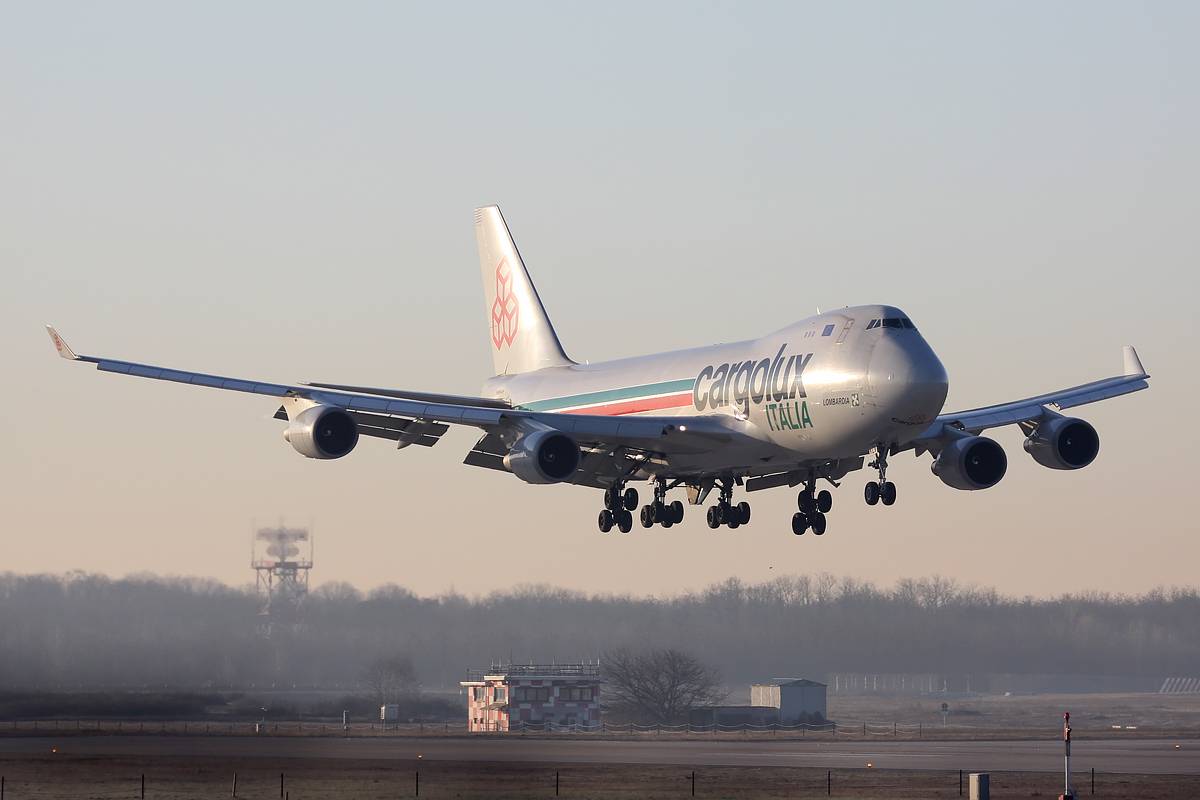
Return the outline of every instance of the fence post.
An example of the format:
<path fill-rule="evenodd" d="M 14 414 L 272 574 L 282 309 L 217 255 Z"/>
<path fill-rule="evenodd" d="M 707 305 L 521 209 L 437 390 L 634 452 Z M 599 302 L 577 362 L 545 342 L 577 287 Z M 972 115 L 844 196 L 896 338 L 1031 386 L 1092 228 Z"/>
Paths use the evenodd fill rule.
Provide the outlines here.
<path fill-rule="evenodd" d="M 864 721 L 863 726 L 863 736 L 865 737 L 867 733 L 867 725 Z"/>
<path fill-rule="evenodd" d="M 237 797 L 237 773 L 235 772 L 233 776 L 232 792 L 231 796 L 235 798 Z"/>
<path fill-rule="evenodd" d="M 416 770 L 414 776 L 414 794 L 419 797 L 419 770 Z"/>
<path fill-rule="evenodd" d="M 696 775 L 694 769 L 691 774 L 691 796 L 695 797 L 695 791 Z"/>
<path fill-rule="evenodd" d="M 144 774 L 145 773 L 141 774 L 141 778 L 140 797 L 144 800 L 145 796 L 145 778 Z"/>
<path fill-rule="evenodd" d="M 1095 793 L 1095 769 L 1093 766 L 1091 769 L 1091 794 L 1094 795 Z"/>
<path fill-rule="evenodd" d="M 896 722 L 894 720 L 893 727 L 893 735 L 894 737 L 898 735 L 898 726 Z"/>
<path fill-rule="evenodd" d="M 832 784 L 831 775 L 831 770 L 827 770 L 827 796 L 831 794 L 831 788 Z"/>
<path fill-rule="evenodd" d="M 959 780 L 958 795 L 962 797 L 963 789 L 963 770 L 959 769 Z"/>
<path fill-rule="evenodd" d="M 556 771 L 555 792 L 555 797 L 559 796 L 560 780 L 560 775 L 559 771 Z"/>
<path fill-rule="evenodd" d="M 284 774 L 282 771 L 280 774 L 280 797 L 283 798 L 284 796 Z"/>

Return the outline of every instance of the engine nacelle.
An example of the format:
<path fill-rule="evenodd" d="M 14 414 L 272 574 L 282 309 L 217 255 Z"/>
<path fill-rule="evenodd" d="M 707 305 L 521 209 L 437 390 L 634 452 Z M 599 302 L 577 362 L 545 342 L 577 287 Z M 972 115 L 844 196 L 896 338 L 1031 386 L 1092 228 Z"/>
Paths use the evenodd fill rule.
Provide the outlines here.
<path fill-rule="evenodd" d="M 992 439 L 979 436 L 965 436 L 944 447 L 930 468 L 948 486 L 962 490 L 978 490 L 992 487 L 1004 477 L 1007 467 L 1007 457 L 1002 447 Z"/>
<path fill-rule="evenodd" d="M 356 423 L 349 413 L 340 408 L 326 405 L 316 405 L 305 410 L 292 419 L 284 433 L 284 437 L 296 451 L 309 458 L 324 459 L 342 458 L 354 449 L 358 441 L 358 429 Z"/>
<path fill-rule="evenodd" d="M 542 430 L 528 434 L 519 439 L 503 460 L 504 466 L 522 480 L 532 484 L 547 484 L 561 482 L 573 476 L 580 462 L 580 451 L 578 445 L 568 436 L 554 431 Z"/>
<path fill-rule="evenodd" d="M 1093 426 L 1081 419 L 1056 416 L 1040 424 L 1024 442 L 1024 449 L 1041 465 L 1052 469 L 1073 470 L 1088 466 L 1097 456 L 1099 449 L 1099 437 Z"/>

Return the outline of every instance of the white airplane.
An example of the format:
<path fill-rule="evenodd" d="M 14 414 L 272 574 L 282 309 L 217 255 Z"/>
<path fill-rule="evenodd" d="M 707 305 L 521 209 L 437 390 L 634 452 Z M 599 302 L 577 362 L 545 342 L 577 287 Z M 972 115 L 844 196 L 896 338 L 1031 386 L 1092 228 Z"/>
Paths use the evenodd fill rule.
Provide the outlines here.
<path fill-rule="evenodd" d="M 1091 464 L 1099 450 L 1099 436 L 1090 424 L 1057 411 L 1148 388 L 1147 376 L 1133 347 L 1125 346 L 1123 374 L 1030 398 L 959 412 L 941 414 L 948 387 L 947 371 L 907 315 L 890 305 L 865 305 L 821 313 L 755 339 L 600 363 L 578 364 L 565 354 L 498 207 L 489 205 L 474 212 L 495 372 L 477 397 L 322 383 L 286 385 L 224 377 L 75 354 L 53 327 L 47 326 L 58 353 L 66 359 L 94 363 L 102 371 L 271 396 L 283 402 L 274 417 L 288 422 L 283 436 L 302 456 L 333 460 L 351 453 L 362 435 L 396 441 L 399 447 L 436 444 L 451 424 L 477 428 L 484 432 L 463 463 L 510 473 L 532 484 L 572 483 L 604 489 L 598 529 L 630 532 L 639 494 L 628 482 L 650 481 L 652 500 L 640 509 L 641 525 L 670 527 L 683 521 L 684 503 L 666 500 L 669 491 L 684 486 L 690 505 L 702 505 L 715 488 L 719 500 L 706 511 L 709 528 L 748 524 L 751 506 L 733 500 L 735 486 L 750 492 L 779 486 L 800 487 L 792 532 L 824 534 L 833 495 L 817 488 L 822 480 L 835 487 L 843 477 L 867 464 L 877 474 L 864 487 L 867 504 L 894 504 L 897 487 L 887 479 L 888 458 L 906 450 L 931 454 L 933 474 L 959 491 L 990 488 L 1003 478 L 1008 463 L 1001 445 L 979 434 L 987 428 L 1016 424 L 1027 436 L 1023 447 L 1041 466 L 1072 471 Z"/>

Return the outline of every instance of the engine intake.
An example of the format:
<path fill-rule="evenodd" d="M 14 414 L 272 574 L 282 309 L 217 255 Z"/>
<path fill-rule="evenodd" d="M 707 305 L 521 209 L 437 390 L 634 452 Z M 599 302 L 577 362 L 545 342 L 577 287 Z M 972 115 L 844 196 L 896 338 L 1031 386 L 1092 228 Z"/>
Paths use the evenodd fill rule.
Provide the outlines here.
<path fill-rule="evenodd" d="M 1004 477 L 1007 467 L 1007 457 L 1002 447 L 992 439 L 979 436 L 968 436 L 956 440 L 942 450 L 931 466 L 932 471 L 947 485 L 960 490 L 978 490 L 992 487 Z"/>
<path fill-rule="evenodd" d="M 284 433 L 284 437 L 296 451 L 309 458 L 324 459 L 342 458 L 354 449 L 359 437 L 357 424 L 348 412 L 340 408 L 326 405 L 316 405 L 305 410 L 292 419 Z"/>
<path fill-rule="evenodd" d="M 580 451 L 578 446 L 569 436 L 553 431 L 542 430 L 528 434 L 519 439 L 503 460 L 504 466 L 522 480 L 532 484 L 547 484 L 561 482 L 573 476 L 580 462 Z"/>
<path fill-rule="evenodd" d="M 1099 449 L 1099 437 L 1093 426 L 1081 419 L 1056 416 L 1040 424 L 1024 442 L 1024 450 L 1032 456 L 1037 463 L 1052 469 L 1073 470 L 1088 466 L 1097 456 Z"/>

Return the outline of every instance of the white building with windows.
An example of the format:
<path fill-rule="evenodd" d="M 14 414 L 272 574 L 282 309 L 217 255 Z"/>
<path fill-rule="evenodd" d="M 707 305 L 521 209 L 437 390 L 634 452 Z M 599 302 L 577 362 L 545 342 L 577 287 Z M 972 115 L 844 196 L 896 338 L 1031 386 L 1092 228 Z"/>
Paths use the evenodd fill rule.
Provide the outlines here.
<path fill-rule="evenodd" d="M 468 693 L 468 731 L 473 732 L 504 732 L 530 728 L 537 730 L 597 726 L 600 722 L 600 681 L 598 664 L 566 664 L 562 665 L 493 665 L 490 669 L 469 671 L 468 679 L 459 683 Z"/>

